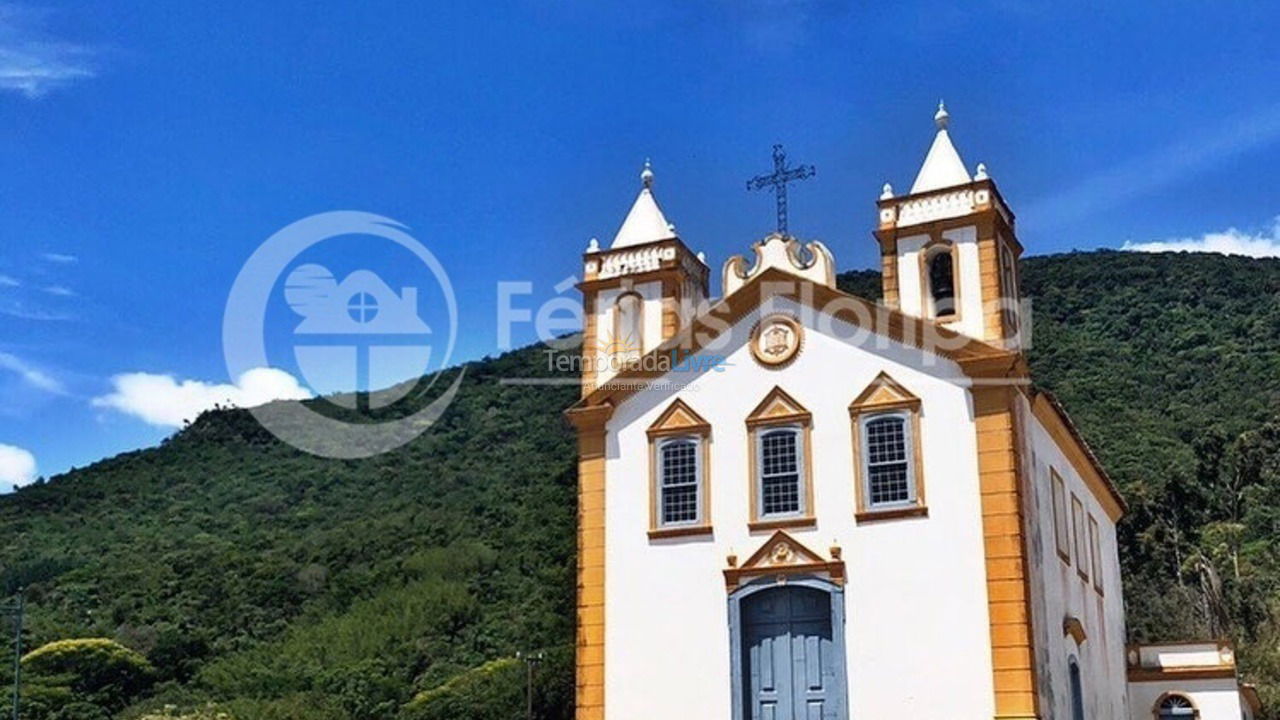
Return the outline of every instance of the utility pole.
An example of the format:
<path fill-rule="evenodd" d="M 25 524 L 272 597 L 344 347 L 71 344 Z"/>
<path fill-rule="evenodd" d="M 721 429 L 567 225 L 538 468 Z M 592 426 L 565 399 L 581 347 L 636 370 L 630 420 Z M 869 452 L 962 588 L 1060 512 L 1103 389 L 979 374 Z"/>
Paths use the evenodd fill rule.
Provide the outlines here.
<path fill-rule="evenodd" d="M 517 659 L 525 661 L 526 667 L 526 720 L 533 720 L 534 717 L 533 712 L 534 704 L 533 689 L 534 667 L 544 659 L 544 653 L 540 651 L 535 653 L 517 653 Z"/>
<path fill-rule="evenodd" d="M 10 614 L 14 621 L 14 650 L 13 673 L 12 706 L 12 720 L 20 720 L 20 694 L 22 643 L 22 633 L 25 607 L 23 589 L 19 588 L 15 599 L 6 605 L 0 606 L 0 612 Z"/>

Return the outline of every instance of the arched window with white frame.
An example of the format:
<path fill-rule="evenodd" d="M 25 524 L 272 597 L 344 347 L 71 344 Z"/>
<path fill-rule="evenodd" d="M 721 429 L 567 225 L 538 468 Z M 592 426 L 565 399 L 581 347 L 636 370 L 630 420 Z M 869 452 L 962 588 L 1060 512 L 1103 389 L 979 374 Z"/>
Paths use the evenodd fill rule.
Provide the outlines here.
<path fill-rule="evenodd" d="M 1185 695 L 1178 693 L 1168 693 L 1160 698 L 1157 702 L 1155 710 L 1155 717 L 1159 720 L 1186 720 L 1200 717 L 1199 713 L 1193 702 Z"/>

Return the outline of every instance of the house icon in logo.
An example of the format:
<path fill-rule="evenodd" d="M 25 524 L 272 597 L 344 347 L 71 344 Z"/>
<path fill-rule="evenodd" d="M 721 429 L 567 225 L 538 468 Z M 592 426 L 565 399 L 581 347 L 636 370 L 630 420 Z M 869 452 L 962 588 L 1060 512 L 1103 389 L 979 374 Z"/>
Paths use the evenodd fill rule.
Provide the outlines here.
<path fill-rule="evenodd" d="M 405 287 L 397 294 L 375 272 L 358 269 L 339 282 L 327 268 L 316 264 L 305 264 L 294 269 L 286 279 L 284 297 L 291 309 L 303 318 L 294 331 L 294 352 L 300 368 L 311 386 L 321 394 L 380 391 L 427 369 L 431 349 L 425 338 L 433 331 L 418 315 L 417 287 Z M 370 401 L 372 407 L 390 404 L 404 394 L 379 393 L 379 398 Z"/>
<path fill-rule="evenodd" d="M 304 318 L 295 330 L 296 334 L 430 334 L 431 330 L 417 315 L 417 287 L 404 287 L 398 296 L 377 274 L 367 270 L 354 271 L 339 284 L 328 270 L 321 265 L 308 264 L 295 269 L 286 280 L 285 298 L 292 309 Z"/>

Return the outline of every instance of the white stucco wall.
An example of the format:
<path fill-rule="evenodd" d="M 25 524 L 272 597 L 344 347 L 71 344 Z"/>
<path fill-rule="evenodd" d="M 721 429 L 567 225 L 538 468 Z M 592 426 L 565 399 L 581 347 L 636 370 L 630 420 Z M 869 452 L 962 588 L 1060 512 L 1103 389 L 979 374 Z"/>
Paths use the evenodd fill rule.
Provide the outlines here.
<path fill-rule="evenodd" d="M 1030 449 L 1028 465 L 1032 469 L 1032 509 L 1029 554 L 1033 584 L 1033 594 L 1038 670 L 1044 716 L 1058 718 L 1071 718 L 1068 666 L 1069 658 L 1076 657 L 1081 669 L 1087 718 L 1127 718 L 1124 610 L 1115 526 L 1067 458 L 1024 402 L 1021 413 Z M 1063 478 L 1070 563 L 1058 555 L 1054 524 L 1051 467 Z M 1072 494 L 1080 499 L 1084 510 L 1085 556 L 1082 560 L 1088 564 L 1088 581 L 1078 574 L 1071 505 Z M 1094 586 L 1094 573 L 1088 551 L 1088 516 L 1098 521 L 1102 564 L 1102 594 Z M 1069 616 L 1080 619 L 1087 637 L 1081 646 L 1063 632 L 1063 620 Z"/>
<path fill-rule="evenodd" d="M 1131 712 L 1129 716 L 1132 720 L 1153 720 L 1155 703 L 1166 693 L 1175 692 L 1187 696 L 1199 711 L 1198 720 L 1252 720 L 1247 705 L 1242 704 L 1235 678 L 1191 680 L 1175 682 L 1156 681 L 1152 682 L 1135 682 L 1129 686 Z"/>
<path fill-rule="evenodd" d="M 983 338 L 985 332 L 979 255 L 977 243 L 977 231 L 975 226 L 963 226 L 942 231 L 942 238 L 954 243 L 958 250 L 957 285 L 957 306 L 960 311 L 960 320 L 944 323 L 943 326 L 974 338 Z M 900 305 L 903 312 L 918 317 L 923 315 L 923 303 L 924 295 L 921 280 L 920 252 L 930 239 L 928 235 L 912 235 L 898 239 L 898 266 Z"/>
<path fill-rule="evenodd" d="M 833 543 L 842 547 L 847 565 L 846 632 L 850 716 L 854 718 L 910 718 L 918 720 L 992 717 L 994 709 L 984 553 L 974 425 L 964 378 L 952 364 L 932 358 L 933 367 L 924 367 L 922 353 L 880 339 L 878 350 L 820 333 L 795 304 L 783 301 L 773 309 L 798 313 L 807 322 L 803 351 L 785 370 L 764 369 L 753 360 L 745 341 L 759 314 L 752 314 L 731 328 L 722 371 L 668 374 L 667 381 L 693 381 L 686 387 L 656 386 L 635 395 L 618 407 L 608 425 L 606 472 L 606 714 L 609 720 L 654 720 L 658 718 L 728 719 L 732 714 L 727 597 L 722 571 L 731 552 L 746 560 L 772 533 L 748 531 L 748 437 L 744 419 L 776 384 L 812 412 L 813 476 L 817 527 L 787 531 L 824 557 Z M 928 517 L 856 525 L 849 404 L 883 370 L 922 400 L 921 434 Z M 710 494 L 714 536 L 654 541 L 649 540 L 648 427 L 677 396 L 711 423 Z M 857 332 L 849 325 L 834 323 L 833 335 L 848 338 Z"/>

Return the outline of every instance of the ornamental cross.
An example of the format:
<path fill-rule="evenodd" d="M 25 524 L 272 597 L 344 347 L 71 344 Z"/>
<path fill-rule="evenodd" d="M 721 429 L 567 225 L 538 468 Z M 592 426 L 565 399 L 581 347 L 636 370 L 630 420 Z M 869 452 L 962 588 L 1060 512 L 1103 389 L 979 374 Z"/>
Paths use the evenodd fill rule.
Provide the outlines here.
<path fill-rule="evenodd" d="M 787 183 L 813 177 L 817 170 L 811 165 L 803 165 L 793 168 L 786 167 L 786 156 L 781 144 L 774 144 L 773 151 L 774 172 L 770 175 L 760 175 L 747 182 L 747 190 L 758 190 L 772 186 L 774 189 L 777 208 L 777 233 L 788 238 L 788 214 Z"/>

